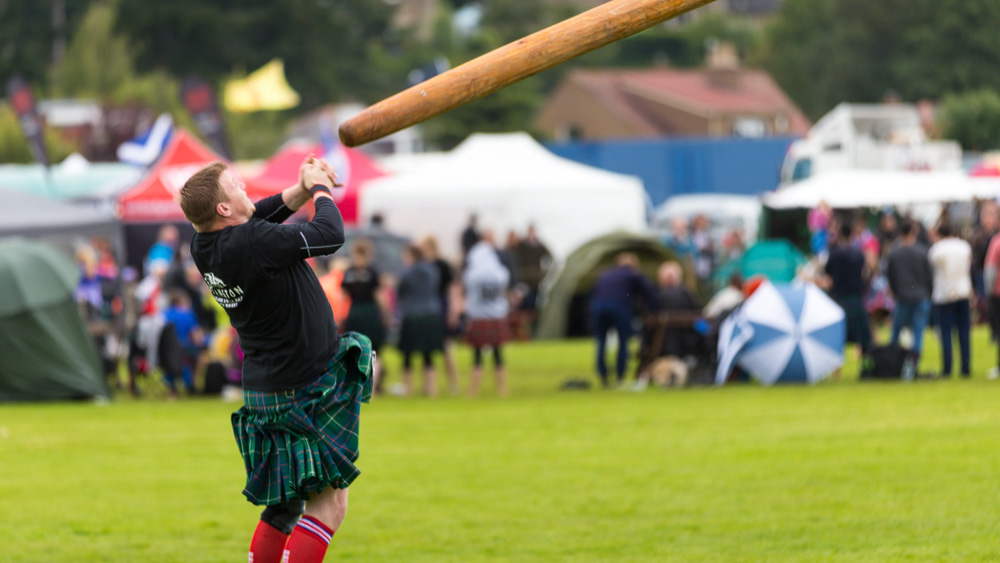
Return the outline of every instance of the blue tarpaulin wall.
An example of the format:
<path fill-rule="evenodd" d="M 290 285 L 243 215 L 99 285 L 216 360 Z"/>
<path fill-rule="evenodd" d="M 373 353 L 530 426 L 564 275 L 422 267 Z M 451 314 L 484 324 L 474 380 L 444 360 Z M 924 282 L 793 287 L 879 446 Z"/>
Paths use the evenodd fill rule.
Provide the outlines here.
<path fill-rule="evenodd" d="M 691 193 L 724 193 L 756 195 L 774 189 L 778 184 L 780 167 L 788 147 L 795 137 L 772 137 L 761 139 L 728 138 L 722 139 L 696 138 L 645 140 L 588 141 L 545 144 L 555 154 L 578 162 L 612 171 L 634 175 L 641 178 L 654 206 L 659 205 L 670 196 Z"/>

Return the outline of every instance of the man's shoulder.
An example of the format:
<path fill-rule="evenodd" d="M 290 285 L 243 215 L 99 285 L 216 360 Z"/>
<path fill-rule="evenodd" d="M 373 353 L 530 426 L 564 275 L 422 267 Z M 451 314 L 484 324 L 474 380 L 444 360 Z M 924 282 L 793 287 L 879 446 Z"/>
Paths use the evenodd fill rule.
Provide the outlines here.
<path fill-rule="evenodd" d="M 901 245 L 891 250 L 889 254 L 889 260 L 910 257 L 919 257 L 927 254 L 927 248 L 917 244 L 910 245 Z"/>
<path fill-rule="evenodd" d="M 259 218 L 252 218 L 245 223 L 228 227 L 219 233 L 220 242 L 225 246 L 236 247 L 251 246 L 262 242 L 274 236 L 275 231 L 282 226 Z"/>
<path fill-rule="evenodd" d="M 937 248 L 936 252 L 961 253 L 961 254 L 970 253 L 972 248 L 970 243 L 962 238 L 952 237 L 936 242 L 929 251 L 934 252 Z"/>
<path fill-rule="evenodd" d="M 193 237 L 190 246 L 192 253 L 202 252 L 222 246 L 224 247 L 239 243 L 243 238 L 241 235 L 247 231 L 242 230 L 243 225 L 236 226 L 228 226 L 222 229 L 206 232 L 196 232 Z"/>
<path fill-rule="evenodd" d="M 829 259 L 843 259 L 853 257 L 857 255 L 863 256 L 863 253 L 857 248 L 849 244 L 847 245 L 838 245 L 831 248 L 829 255 Z"/>
<path fill-rule="evenodd" d="M 846 245 L 831 250 L 827 263 L 827 270 L 832 270 L 842 269 L 846 271 L 850 271 L 857 267 L 857 263 L 863 263 L 865 259 L 863 252 L 859 249 L 851 245 Z"/>

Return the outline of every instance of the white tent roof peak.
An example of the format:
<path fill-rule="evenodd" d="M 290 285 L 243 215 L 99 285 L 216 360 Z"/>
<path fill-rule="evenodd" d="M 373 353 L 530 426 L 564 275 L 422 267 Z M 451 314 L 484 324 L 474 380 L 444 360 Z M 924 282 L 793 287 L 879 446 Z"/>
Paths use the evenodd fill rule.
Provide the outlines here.
<path fill-rule="evenodd" d="M 417 166 L 405 167 L 398 174 L 373 180 L 367 184 L 360 200 L 360 215 L 366 218 L 378 212 L 386 217 L 388 227 L 408 236 L 435 235 L 442 255 L 453 259 L 460 258 L 459 237 L 471 213 L 479 215 L 481 228 L 492 228 L 501 240 L 510 229 L 520 233 L 530 224 L 535 225 L 541 238 L 557 259 L 563 258 L 580 244 L 605 233 L 620 229 L 636 232 L 645 232 L 647 197 L 639 178 L 584 165 L 554 155 L 525 132 L 500 134 L 473 134 L 452 151 L 428 160 Z"/>
<path fill-rule="evenodd" d="M 497 156 L 495 150 L 501 146 L 505 152 L 503 156 L 508 159 L 530 159 L 550 157 L 557 158 L 536 141 L 527 132 L 513 132 L 511 133 L 473 133 L 458 145 L 450 154 L 459 158 L 467 158 L 471 156 Z"/>
<path fill-rule="evenodd" d="M 546 190 L 559 189 L 578 193 L 593 188 L 605 189 L 610 185 L 632 184 L 632 189 L 643 190 L 640 178 L 584 165 L 555 155 L 524 132 L 509 133 L 476 133 L 471 135 L 454 149 L 439 159 L 430 159 L 423 165 L 404 172 L 434 184 L 438 190 L 484 191 L 500 189 L 513 190 L 533 190 L 543 185 Z M 476 178 L 476 182 L 469 182 L 470 177 Z"/>
<path fill-rule="evenodd" d="M 77 152 L 73 152 L 58 165 L 61 171 L 69 173 L 83 173 L 90 167 L 91 163 L 83 156 Z"/>

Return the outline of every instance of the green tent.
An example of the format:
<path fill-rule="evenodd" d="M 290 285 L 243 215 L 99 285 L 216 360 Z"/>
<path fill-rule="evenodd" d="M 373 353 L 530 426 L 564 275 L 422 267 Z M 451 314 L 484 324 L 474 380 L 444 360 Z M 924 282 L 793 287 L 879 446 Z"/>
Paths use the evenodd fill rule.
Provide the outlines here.
<path fill-rule="evenodd" d="M 46 243 L 15 238 L 0 239 L 0 402 L 50 400 L 108 397 L 108 391 L 94 344 L 79 313 L 73 295 L 79 276 L 74 261 Z"/>
<path fill-rule="evenodd" d="M 798 269 L 807 262 L 807 257 L 788 241 L 783 239 L 777 239 L 759 242 L 747 249 L 743 256 L 725 262 L 717 266 L 712 277 L 712 292 L 717 292 L 729 284 L 730 277 L 735 273 L 740 273 L 744 280 L 758 274 L 763 275 L 773 282 L 780 283 L 790 283 L 796 276 Z"/>
<path fill-rule="evenodd" d="M 789 283 L 795 279 L 798 269 L 807 262 L 806 256 L 788 241 L 783 239 L 760 241 L 747 249 L 740 261 L 740 269 L 745 279 L 751 276 L 761 274 L 774 283 Z"/>
<path fill-rule="evenodd" d="M 536 333 L 536 338 L 559 338 L 582 333 L 586 330 L 586 311 L 581 309 L 598 276 L 606 269 L 613 265 L 618 254 L 622 252 L 632 252 L 639 258 L 641 270 L 651 281 L 656 279 L 656 270 L 663 262 L 676 259 L 674 253 L 655 239 L 632 233 L 618 231 L 589 241 L 571 253 L 555 275 L 544 294 L 544 301 L 541 307 Z"/>

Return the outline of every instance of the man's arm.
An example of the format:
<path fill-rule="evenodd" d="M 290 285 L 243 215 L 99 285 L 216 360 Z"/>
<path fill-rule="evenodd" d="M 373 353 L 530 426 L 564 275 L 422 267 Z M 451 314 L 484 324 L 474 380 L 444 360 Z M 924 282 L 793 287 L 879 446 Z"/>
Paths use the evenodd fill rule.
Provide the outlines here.
<path fill-rule="evenodd" d="M 336 175 L 323 158 L 312 162 L 304 171 L 303 180 L 309 187 L 309 193 L 315 205 L 315 215 L 310 223 L 299 225 L 299 232 L 302 242 L 298 252 L 299 258 L 309 258 L 314 256 L 331 254 L 337 251 L 345 242 L 343 218 L 332 198 L 331 192 L 333 187 L 337 185 Z"/>
<path fill-rule="evenodd" d="M 933 267 L 931 265 L 928 257 L 925 254 L 923 261 L 923 266 L 925 273 L 927 285 L 928 292 L 933 295 L 934 283 Z"/>
<path fill-rule="evenodd" d="M 829 292 L 833 285 L 833 273 L 836 269 L 839 258 L 835 258 L 833 252 L 831 251 L 821 269 L 818 273 L 814 282 L 817 286 L 825 291 Z"/>
<path fill-rule="evenodd" d="M 660 307 L 659 300 L 656 288 L 641 272 L 635 271 L 632 274 L 631 286 L 634 292 L 638 294 L 643 301 L 643 306 L 648 310 L 654 310 Z"/>
<path fill-rule="evenodd" d="M 302 260 L 316 256 L 332 254 L 342 247 L 345 241 L 343 219 L 330 194 L 336 175 L 326 171 L 325 162 L 318 161 L 311 165 L 304 178 L 306 184 L 310 185 L 310 192 L 316 211 L 312 221 L 306 223 L 283 225 L 256 223 L 254 244 L 259 256 L 260 262 L 265 270 L 289 267 Z"/>
<path fill-rule="evenodd" d="M 984 262 L 984 285 L 986 296 L 992 296 L 997 277 L 997 267 L 1000 262 L 1000 236 L 994 236 L 989 243 Z"/>
<path fill-rule="evenodd" d="M 299 258 L 310 258 L 316 256 L 333 254 L 342 247 L 345 242 L 344 222 L 341 214 L 331 197 L 325 194 L 313 196 L 316 212 L 311 222 L 299 225 L 299 231 L 302 241 L 302 245 L 299 249 Z"/>
<path fill-rule="evenodd" d="M 896 274 L 898 256 L 891 252 L 887 258 L 885 274 L 891 296 L 898 297 L 899 293 L 899 286 Z"/>
<path fill-rule="evenodd" d="M 262 199 L 255 203 L 256 208 L 253 214 L 253 218 L 260 219 L 274 223 L 282 223 L 290 217 L 298 207 L 294 209 L 290 208 L 285 202 L 284 192 Z"/>
<path fill-rule="evenodd" d="M 280 193 L 263 199 L 255 204 L 257 209 L 253 215 L 256 218 L 262 219 L 275 223 L 282 223 L 310 200 L 311 196 L 309 190 L 305 183 L 306 170 L 315 163 L 319 163 L 328 176 L 332 186 L 340 185 L 337 180 L 336 174 L 323 159 L 316 159 L 314 155 L 309 154 L 300 166 L 298 181 L 295 185 L 288 187 Z"/>

